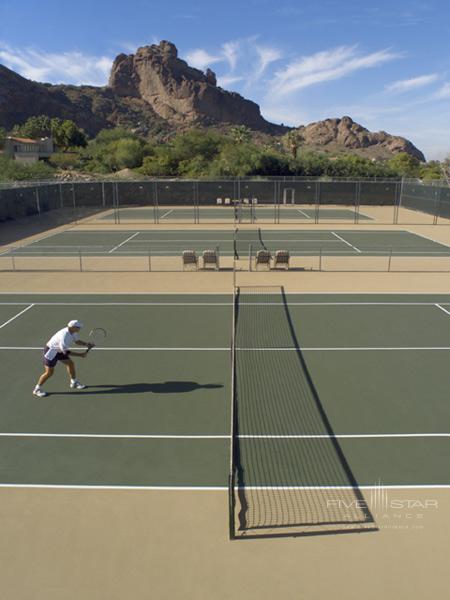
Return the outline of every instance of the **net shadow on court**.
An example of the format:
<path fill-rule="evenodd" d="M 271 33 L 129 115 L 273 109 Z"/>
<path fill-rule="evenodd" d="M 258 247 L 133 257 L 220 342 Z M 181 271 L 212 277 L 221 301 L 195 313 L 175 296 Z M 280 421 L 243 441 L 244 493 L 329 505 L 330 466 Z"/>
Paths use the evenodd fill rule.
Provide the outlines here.
<path fill-rule="evenodd" d="M 236 539 L 339 534 L 378 530 L 376 524 L 332 428 L 310 374 L 293 325 L 283 288 L 241 288 L 235 294 L 234 393 L 232 425 L 233 441 L 230 480 L 230 538 Z"/>

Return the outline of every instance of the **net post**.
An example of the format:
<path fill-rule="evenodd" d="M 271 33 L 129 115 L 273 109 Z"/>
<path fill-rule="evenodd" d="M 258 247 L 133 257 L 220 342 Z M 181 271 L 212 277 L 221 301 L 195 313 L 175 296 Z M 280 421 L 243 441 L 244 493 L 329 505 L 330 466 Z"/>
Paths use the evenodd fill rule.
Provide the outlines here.
<path fill-rule="evenodd" d="M 320 246 L 319 253 L 319 271 L 322 271 L 322 246 Z"/>
<path fill-rule="evenodd" d="M 79 251 L 79 269 L 81 273 L 83 270 L 82 254 L 82 250 L 80 248 Z"/>
<path fill-rule="evenodd" d="M 15 271 L 16 271 L 16 265 L 15 261 L 14 248 L 11 249 L 11 254 L 12 270 Z"/>
<path fill-rule="evenodd" d="M 252 269 L 252 246 L 250 243 L 249 248 L 249 264 L 248 269 L 251 273 Z"/>
<path fill-rule="evenodd" d="M 218 244 L 216 247 L 217 265 L 217 270 L 220 271 L 220 248 Z"/>
<path fill-rule="evenodd" d="M 232 330 L 231 335 L 231 412 L 230 435 L 230 458 L 228 484 L 229 523 L 229 540 L 233 540 L 236 538 L 235 531 L 235 496 L 234 492 L 235 486 L 235 449 L 236 427 L 236 390 L 235 386 L 236 364 L 236 314 L 237 294 L 238 290 L 235 277 L 236 271 L 234 267 L 233 290 Z M 232 265 L 235 266 L 235 260 Z"/>
<path fill-rule="evenodd" d="M 152 269 L 151 264 L 151 250 L 149 246 L 148 251 L 148 270 L 150 273 Z"/>

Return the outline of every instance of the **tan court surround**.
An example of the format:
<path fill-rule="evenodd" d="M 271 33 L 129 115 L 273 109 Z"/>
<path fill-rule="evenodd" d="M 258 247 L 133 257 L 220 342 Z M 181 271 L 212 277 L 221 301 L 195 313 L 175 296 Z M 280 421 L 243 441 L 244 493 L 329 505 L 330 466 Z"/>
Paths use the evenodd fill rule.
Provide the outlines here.
<path fill-rule="evenodd" d="M 330 598 L 356 600 L 444 598 L 448 596 L 448 541 L 450 534 L 450 489 L 391 491 L 391 497 L 413 502 L 415 507 L 375 515 L 379 532 L 282 539 L 227 541 L 227 491 L 166 491 L 25 489 L 0 487 L 0 597 L 9 600 L 120 600 L 126 598 L 243 600 L 284 598 L 288 600 L 325 600 Z M 232 293 L 232 273 L 22 273 L 0 273 L 0 292 L 157 293 Z M 354 293 L 450 293 L 450 273 L 363 273 L 241 272 L 236 276 L 239 285 L 284 285 L 288 292 Z M 450 244 L 450 227 L 415 225 L 407 228 Z M 422 508 L 430 500 L 430 508 Z"/>

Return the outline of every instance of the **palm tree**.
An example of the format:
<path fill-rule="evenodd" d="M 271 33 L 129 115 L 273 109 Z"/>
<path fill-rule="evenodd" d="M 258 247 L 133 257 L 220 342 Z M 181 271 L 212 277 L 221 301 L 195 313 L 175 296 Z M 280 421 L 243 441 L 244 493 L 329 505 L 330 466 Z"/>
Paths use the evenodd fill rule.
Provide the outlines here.
<path fill-rule="evenodd" d="M 445 178 L 449 187 L 450 187 L 450 155 L 441 163 L 441 167 Z"/>
<path fill-rule="evenodd" d="M 232 138 L 235 143 L 240 144 L 249 142 L 251 138 L 251 130 L 244 125 L 238 125 L 230 128 L 230 133 Z"/>
<path fill-rule="evenodd" d="M 290 130 L 284 137 L 285 144 L 289 150 L 295 160 L 297 158 L 298 152 L 299 147 L 304 140 L 304 137 L 300 134 L 298 130 Z"/>

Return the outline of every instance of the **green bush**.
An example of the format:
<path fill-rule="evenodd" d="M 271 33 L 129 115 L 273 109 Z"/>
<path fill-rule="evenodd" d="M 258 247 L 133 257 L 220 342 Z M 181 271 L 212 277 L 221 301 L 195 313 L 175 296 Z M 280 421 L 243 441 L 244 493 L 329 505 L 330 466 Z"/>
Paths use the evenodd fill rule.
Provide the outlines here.
<path fill-rule="evenodd" d="M 50 165 L 56 168 L 67 170 L 75 170 L 81 166 L 80 155 L 78 152 L 68 152 L 66 153 L 55 153 L 50 157 L 49 161 Z"/>
<path fill-rule="evenodd" d="M 143 155 L 142 145 L 138 140 L 132 139 L 121 139 L 114 143 L 115 158 L 115 162 L 118 169 L 129 168 L 135 168 L 142 165 Z"/>
<path fill-rule="evenodd" d="M 40 161 L 32 164 L 23 164 L 8 157 L 0 155 L 0 181 L 38 180 L 44 180 L 53 178 L 54 174 L 54 169 L 46 163 Z"/>

